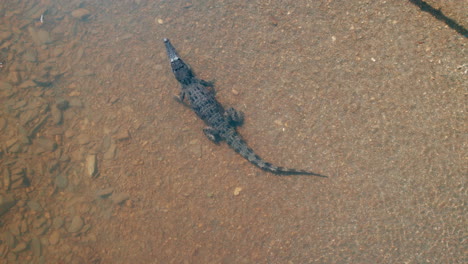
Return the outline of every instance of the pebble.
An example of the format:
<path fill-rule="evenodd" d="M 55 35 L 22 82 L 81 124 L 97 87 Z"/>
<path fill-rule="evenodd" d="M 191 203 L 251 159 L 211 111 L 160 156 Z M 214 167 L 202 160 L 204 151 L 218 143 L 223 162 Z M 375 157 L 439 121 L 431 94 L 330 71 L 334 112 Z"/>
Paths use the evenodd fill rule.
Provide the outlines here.
<path fill-rule="evenodd" d="M 69 102 L 70 107 L 81 108 L 83 107 L 83 104 L 79 98 L 73 97 L 75 98 L 71 98 Z"/>
<path fill-rule="evenodd" d="M 34 257 L 38 257 L 41 256 L 41 243 L 38 237 L 33 237 L 31 241 L 31 247 L 33 254 Z"/>
<path fill-rule="evenodd" d="M 63 115 L 62 111 L 61 111 L 57 108 L 52 108 L 51 111 L 52 120 L 55 125 L 59 125 L 62 124 L 63 119 Z"/>
<path fill-rule="evenodd" d="M 75 10 L 71 13 L 73 17 L 80 20 L 84 20 L 88 18 L 90 15 L 90 11 L 86 9 L 82 8 L 80 8 Z"/>
<path fill-rule="evenodd" d="M 112 201 L 116 204 L 121 204 L 130 198 L 128 194 L 124 193 L 119 193 L 112 195 Z"/>
<path fill-rule="evenodd" d="M 58 229 L 62 227 L 64 223 L 64 221 L 62 217 L 55 217 L 52 223 L 52 227 L 56 229 Z"/>
<path fill-rule="evenodd" d="M 6 244 L 2 243 L 1 245 L 0 243 L 0 258 L 2 258 L 6 257 L 7 251 L 8 253 L 8 248 Z"/>
<path fill-rule="evenodd" d="M 11 38 L 12 34 L 10 31 L 3 31 L 1 32 L 0 33 L 0 42 L 3 42 Z"/>
<path fill-rule="evenodd" d="M 37 236 L 41 236 L 43 235 L 49 230 L 49 226 L 48 225 L 44 225 L 40 227 L 35 230 L 34 229 L 34 234 L 39 235 Z"/>
<path fill-rule="evenodd" d="M 30 122 L 38 117 L 39 112 L 32 109 L 30 109 L 25 111 L 20 115 L 20 119 L 19 120 L 21 125 L 25 126 Z"/>
<path fill-rule="evenodd" d="M 92 177 L 96 176 L 97 174 L 97 158 L 95 154 L 91 154 L 86 157 L 86 168 L 89 176 Z"/>
<path fill-rule="evenodd" d="M 90 230 L 91 226 L 92 225 L 87 224 L 85 225 L 84 225 L 80 232 L 83 233 L 85 233 Z"/>
<path fill-rule="evenodd" d="M 108 100 L 110 104 L 114 104 L 119 100 L 121 99 L 117 96 L 115 95 L 113 95 L 108 99 L 110 100 Z"/>
<path fill-rule="evenodd" d="M 7 256 L 7 260 L 12 263 L 15 263 L 17 259 L 17 255 L 15 253 L 11 252 L 9 252 Z"/>
<path fill-rule="evenodd" d="M 111 187 L 107 187 L 109 188 L 102 189 L 97 191 L 96 194 L 98 197 L 105 198 L 109 196 L 113 193 L 114 189 Z"/>
<path fill-rule="evenodd" d="M 76 137 L 76 138 L 79 144 L 84 145 L 88 144 L 90 141 L 90 136 L 86 134 L 81 134 Z"/>
<path fill-rule="evenodd" d="M 118 141 L 122 141 L 126 140 L 130 138 L 129 131 L 125 129 L 123 129 L 118 132 L 118 133 L 114 135 L 114 138 Z"/>
<path fill-rule="evenodd" d="M 1 117 L 0 118 L 0 132 L 4 130 L 7 126 L 7 122 L 5 118 Z"/>
<path fill-rule="evenodd" d="M 28 27 L 28 31 L 30 34 L 33 41 L 36 45 L 40 45 L 41 43 L 40 39 L 39 38 L 38 34 L 35 28 L 31 26 L 32 27 Z"/>
<path fill-rule="evenodd" d="M 37 52 L 36 50 L 28 49 L 23 55 L 23 59 L 30 62 L 37 62 Z"/>
<path fill-rule="evenodd" d="M 4 196 L 0 195 L 0 216 L 4 214 L 6 212 L 12 207 L 15 205 L 16 201 L 12 196 Z"/>
<path fill-rule="evenodd" d="M 31 80 L 27 80 L 23 82 L 19 85 L 20 90 L 21 89 L 27 89 L 32 88 L 38 86 Z"/>
<path fill-rule="evenodd" d="M 89 212 L 91 209 L 91 207 L 89 203 L 81 203 L 79 207 L 79 209 L 78 209 L 81 214 L 85 214 Z"/>
<path fill-rule="evenodd" d="M 83 226 L 84 224 L 83 220 L 78 216 L 74 216 L 68 229 L 68 232 L 73 233 L 79 232 Z"/>
<path fill-rule="evenodd" d="M 27 247 L 27 244 L 24 242 L 20 242 L 16 247 L 11 250 L 12 252 L 16 253 L 24 251 Z"/>
<path fill-rule="evenodd" d="M 52 42 L 52 39 L 49 33 L 45 30 L 42 29 L 37 32 L 38 41 L 42 44 L 48 44 Z"/>
<path fill-rule="evenodd" d="M 281 120 L 277 119 L 278 120 L 274 120 L 274 123 L 279 126 L 283 126 L 283 122 Z"/>
<path fill-rule="evenodd" d="M 9 170 L 5 169 L 4 171 L 3 169 L 3 186 L 4 190 L 9 190 L 11 186 L 11 176 Z M 3 213 L 3 209 L 2 211 L 3 205 L 1 204 L 3 204 L 1 196 L 0 197 L 0 217 Z M 7 211 L 9 209 L 8 207 Z M 10 148 L 9 146 L 8 148 Z"/>
<path fill-rule="evenodd" d="M 11 224 L 10 223 L 9 229 L 12 234 L 16 236 L 19 236 L 21 234 L 20 229 L 20 222 L 16 221 Z"/>
<path fill-rule="evenodd" d="M 233 194 L 235 195 L 233 196 L 238 196 L 242 190 L 242 188 L 240 187 L 236 187 L 234 190 Z"/>
<path fill-rule="evenodd" d="M 39 130 L 46 122 L 50 115 L 45 115 L 37 121 L 36 125 L 33 126 L 29 131 L 27 136 L 30 137 L 34 136 Z"/>
<path fill-rule="evenodd" d="M 55 141 L 47 138 L 41 137 L 40 137 L 36 139 L 36 142 L 41 149 L 48 152 L 53 152 L 57 147 L 57 145 Z"/>
<path fill-rule="evenodd" d="M 52 56 L 55 57 L 60 57 L 63 53 L 63 49 L 58 47 L 57 47 L 53 49 L 52 52 Z"/>
<path fill-rule="evenodd" d="M 26 220 L 23 220 L 22 222 L 21 220 L 20 231 L 23 235 L 24 234 L 28 232 L 28 226 Z"/>
<path fill-rule="evenodd" d="M 60 234 L 58 230 L 54 230 L 51 234 L 49 238 L 49 242 L 52 246 L 53 245 L 57 244 L 60 238 Z"/>
<path fill-rule="evenodd" d="M 113 160 L 115 157 L 117 148 L 116 144 L 112 143 L 111 144 L 109 148 L 104 154 L 103 158 L 106 160 Z"/>
<path fill-rule="evenodd" d="M 10 83 L 2 81 L 0 81 L 0 91 L 11 91 L 13 87 Z"/>
<path fill-rule="evenodd" d="M 102 141 L 101 146 L 101 150 L 105 152 L 106 151 L 108 150 L 112 142 L 112 138 L 108 135 L 105 135 Z"/>
<path fill-rule="evenodd" d="M 8 231 L 7 231 L 2 234 L 2 241 L 10 248 L 14 248 L 16 246 L 17 242 L 17 241 L 14 235 Z"/>
<path fill-rule="evenodd" d="M 23 148 L 23 144 L 22 144 L 15 138 L 10 139 L 12 140 L 7 141 L 7 148 L 8 152 L 13 153 L 17 153 L 21 152 Z M 9 186 L 8 185 L 4 183 L 5 186 Z M 4 180 L 6 181 L 7 179 L 5 178 Z M 8 188 L 9 187 L 5 188 L 8 189 Z"/>
<path fill-rule="evenodd" d="M 41 217 L 37 218 L 35 221 L 34 219 L 33 226 L 36 230 L 37 229 L 43 226 L 44 226 L 44 223 L 45 225 L 47 221 L 44 217 Z"/>
<path fill-rule="evenodd" d="M 32 78 L 33 82 L 37 84 L 38 86 L 47 87 L 51 85 L 53 81 L 53 79 L 49 76 L 51 75 L 47 73 L 47 74 L 37 76 L 33 76 Z"/>
<path fill-rule="evenodd" d="M 38 202 L 34 200 L 31 200 L 27 202 L 27 206 L 32 210 L 35 211 L 40 212 L 44 209 L 42 207 Z"/>
<path fill-rule="evenodd" d="M 63 190 L 64 189 L 68 186 L 68 181 L 67 177 L 61 174 L 59 174 L 55 177 L 54 182 L 55 184 L 58 188 Z"/>
<path fill-rule="evenodd" d="M 16 85 L 20 83 L 21 81 L 21 77 L 19 72 L 17 71 L 10 71 L 10 73 L 8 75 L 7 80 L 12 83 Z"/>
<path fill-rule="evenodd" d="M 27 101 L 25 100 L 19 100 L 21 101 L 17 101 L 12 107 L 14 109 L 18 109 L 22 108 L 27 105 Z"/>

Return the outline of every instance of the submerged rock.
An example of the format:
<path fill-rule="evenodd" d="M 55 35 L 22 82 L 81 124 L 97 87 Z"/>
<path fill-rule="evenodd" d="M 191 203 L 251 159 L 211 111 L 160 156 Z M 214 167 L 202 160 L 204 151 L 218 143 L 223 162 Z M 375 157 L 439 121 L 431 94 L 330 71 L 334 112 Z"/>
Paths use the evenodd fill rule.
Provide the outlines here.
<path fill-rule="evenodd" d="M 67 177 L 61 174 L 59 174 L 55 177 L 54 181 L 55 185 L 60 189 L 62 190 L 66 188 L 68 185 L 68 181 Z"/>
<path fill-rule="evenodd" d="M 75 10 L 71 13 L 73 17 L 80 20 L 84 20 L 88 18 L 90 15 L 91 14 L 89 10 L 82 8 L 80 8 Z"/>
<path fill-rule="evenodd" d="M 36 139 L 36 142 L 41 150 L 49 152 L 53 152 L 57 147 L 57 145 L 54 140 L 42 137 Z"/>
<path fill-rule="evenodd" d="M 84 224 L 83 220 L 78 216 L 74 216 L 70 225 L 68 229 L 68 232 L 73 233 L 79 232 L 83 226 Z"/>
<path fill-rule="evenodd" d="M 11 196 L 4 196 L 0 195 L 0 216 L 7 212 L 8 210 L 16 204 L 16 200 Z"/>
<path fill-rule="evenodd" d="M 51 234 L 49 238 L 49 243 L 52 245 L 54 245 L 58 243 L 60 239 L 60 234 L 58 230 L 54 230 Z"/>
<path fill-rule="evenodd" d="M 110 188 L 107 188 L 96 191 L 96 196 L 103 198 L 106 198 L 112 194 L 114 190 L 112 187 L 108 187 Z"/>
<path fill-rule="evenodd" d="M 91 154 L 86 157 L 86 168 L 87 172 L 90 177 L 93 177 L 97 175 L 97 157 L 95 154 Z"/>
<path fill-rule="evenodd" d="M 128 194 L 124 193 L 119 193 L 112 195 L 112 200 L 114 203 L 115 204 L 120 204 L 118 205 L 122 204 L 130 198 L 130 196 Z"/>

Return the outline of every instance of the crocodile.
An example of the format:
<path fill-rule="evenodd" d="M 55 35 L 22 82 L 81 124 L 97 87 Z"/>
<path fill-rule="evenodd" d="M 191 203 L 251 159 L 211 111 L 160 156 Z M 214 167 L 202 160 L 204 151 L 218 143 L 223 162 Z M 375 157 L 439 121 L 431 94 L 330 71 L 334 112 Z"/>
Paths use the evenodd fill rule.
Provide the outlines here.
<path fill-rule="evenodd" d="M 237 131 L 235 128 L 243 124 L 244 118 L 244 114 L 231 107 L 225 109 L 215 98 L 214 86 L 212 82 L 208 82 L 197 78 L 191 69 L 180 57 L 168 38 L 164 38 L 165 47 L 169 58 L 173 74 L 181 86 L 181 90 L 177 100 L 191 108 L 199 118 L 203 120 L 207 126 L 203 131 L 207 138 L 217 144 L 222 141 L 226 142 L 228 146 L 250 162 L 265 171 L 278 175 L 309 175 L 323 177 L 328 177 L 323 175 L 309 171 L 293 169 L 276 166 L 262 159 L 250 148 Z M 183 100 L 188 98 L 188 104 Z"/>

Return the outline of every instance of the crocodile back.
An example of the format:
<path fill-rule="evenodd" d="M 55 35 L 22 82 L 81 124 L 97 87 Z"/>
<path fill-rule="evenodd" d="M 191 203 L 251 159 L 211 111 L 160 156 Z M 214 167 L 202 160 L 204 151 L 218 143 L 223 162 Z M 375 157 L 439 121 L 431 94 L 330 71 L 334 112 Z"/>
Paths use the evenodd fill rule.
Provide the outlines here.
<path fill-rule="evenodd" d="M 227 128 L 228 123 L 224 115 L 224 110 L 220 103 L 215 99 L 214 93 L 201 84 L 197 82 L 185 86 L 185 92 L 188 96 L 188 98 L 191 107 L 198 116 L 209 126 L 214 128 L 219 129 Z"/>

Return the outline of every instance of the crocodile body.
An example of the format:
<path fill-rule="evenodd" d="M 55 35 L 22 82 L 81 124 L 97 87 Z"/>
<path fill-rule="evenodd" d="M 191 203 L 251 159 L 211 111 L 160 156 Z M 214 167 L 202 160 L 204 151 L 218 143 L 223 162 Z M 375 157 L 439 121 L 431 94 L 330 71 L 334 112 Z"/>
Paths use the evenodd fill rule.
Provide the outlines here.
<path fill-rule="evenodd" d="M 166 50 L 170 60 L 172 70 L 176 78 L 181 85 L 181 91 L 178 100 L 183 103 L 185 98 L 188 100 L 190 108 L 196 113 L 199 118 L 203 120 L 208 127 L 204 129 L 205 135 L 212 141 L 216 143 L 224 141 L 235 151 L 250 162 L 263 170 L 279 175 L 310 175 L 324 177 L 326 176 L 315 173 L 302 170 L 291 169 L 277 166 L 265 161 L 257 155 L 254 152 L 246 143 L 235 128 L 243 123 L 243 114 L 231 108 L 225 110 L 221 104 L 216 100 L 212 83 L 207 82 L 197 78 L 189 67 L 178 55 L 175 49 L 168 39 L 164 39 Z"/>

